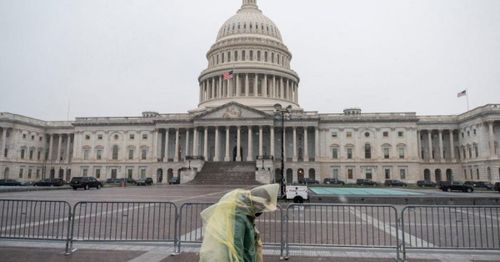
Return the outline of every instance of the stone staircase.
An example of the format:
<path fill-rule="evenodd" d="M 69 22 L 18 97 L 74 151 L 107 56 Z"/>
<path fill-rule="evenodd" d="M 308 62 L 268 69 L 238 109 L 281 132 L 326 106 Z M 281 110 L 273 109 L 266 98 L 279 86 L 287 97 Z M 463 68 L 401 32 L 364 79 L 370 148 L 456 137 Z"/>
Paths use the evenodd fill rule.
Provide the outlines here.
<path fill-rule="evenodd" d="M 256 180 L 255 174 L 256 162 L 205 162 L 205 163 L 202 169 L 196 176 L 194 180 L 189 183 L 192 184 L 219 185 L 254 185 L 259 184 Z"/>

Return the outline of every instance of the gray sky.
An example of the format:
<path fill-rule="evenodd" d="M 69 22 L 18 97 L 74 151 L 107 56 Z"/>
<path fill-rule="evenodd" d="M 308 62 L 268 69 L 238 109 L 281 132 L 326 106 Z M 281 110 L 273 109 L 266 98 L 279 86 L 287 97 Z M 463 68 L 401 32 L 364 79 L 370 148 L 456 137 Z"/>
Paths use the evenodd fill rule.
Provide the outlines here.
<path fill-rule="evenodd" d="M 199 99 L 197 77 L 207 64 L 205 54 L 214 42 L 220 26 L 238 10 L 242 0 L 0 0 L 0 110 L 47 120 L 65 120 L 70 100 L 70 118 L 88 116 L 135 116 L 149 110 L 165 113 L 185 112 L 196 107 Z M 500 0 L 258 0 L 259 7 L 279 26 L 285 42 L 293 54 L 292 66 L 300 76 L 299 102 L 305 110 L 326 113 L 337 113 L 350 106 L 362 107 L 363 112 L 416 112 L 420 114 L 456 114 L 466 111 L 466 98 L 455 98 L 459 91 L 468 88 L 471 108 L 490 103 L 500 103 Z"/>

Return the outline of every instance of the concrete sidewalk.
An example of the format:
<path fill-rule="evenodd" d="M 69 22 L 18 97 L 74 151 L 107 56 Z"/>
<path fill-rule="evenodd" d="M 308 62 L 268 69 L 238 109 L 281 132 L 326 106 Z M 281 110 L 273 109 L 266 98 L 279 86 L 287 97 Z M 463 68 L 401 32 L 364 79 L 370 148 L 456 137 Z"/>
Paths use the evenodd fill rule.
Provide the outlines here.
<path fill-rule="evenodd" d="M 155 245 L 125 244 L 107 243 L 101 244 L 79 243 L 75 246 L 76 250 L 70 255 L 64 255 L 64 244 L 58 243 L 30 241 L 1 241 L 0 242 L 0 262 L 36 262 L 40 261 L 63 262 L 120 262 L 124 261 L 131 262 L 198 262 L 198 253 L 199 247 L 193 246 L 184 246 L 181 254 L 173 255 L 173 249 L 169 246 L 159 244 Z M 327 248 L 304 248 L 300 249 L 295 248 L 290 254 L 289 261 L 312 262 L 339 262 L 357 261 L 364 262 L 383 262 L 396 261 L 396 253 L 391 250 L 365 249 Z M 438 251 L 427 250 L 423 251 L 414 251 L 408 254 L 408 261 L 421 262 L 439 261 L 450 262 L 483 261 L 500 261 L 500 252 L 486 251 L 470 251 L 464 250 Z M 279 250 L 265 250 L 265 262 L 276 262 L 281 260 Z"/>

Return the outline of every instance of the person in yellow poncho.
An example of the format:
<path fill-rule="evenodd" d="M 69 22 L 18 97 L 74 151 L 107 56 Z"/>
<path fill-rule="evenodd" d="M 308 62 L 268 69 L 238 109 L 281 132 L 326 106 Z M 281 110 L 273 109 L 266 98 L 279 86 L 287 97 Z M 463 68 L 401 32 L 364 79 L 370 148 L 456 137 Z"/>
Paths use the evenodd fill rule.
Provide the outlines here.
<path fill-rule="evenodd" d="M 215 204 L 202 211 L 201 215 L 203 222 L 204 238 L 200 252 L 200 262 L 259 262 L 263 261 L 262 252 L 262 244 L 258 232 L 256 231 L 254 221 L 263 212 L 271 212 L 277 209 L 277 198 L 279 190 L 279 184 L 271 184 L 257 187 L 251 190 L 236 189 L 226 194 Z"/>

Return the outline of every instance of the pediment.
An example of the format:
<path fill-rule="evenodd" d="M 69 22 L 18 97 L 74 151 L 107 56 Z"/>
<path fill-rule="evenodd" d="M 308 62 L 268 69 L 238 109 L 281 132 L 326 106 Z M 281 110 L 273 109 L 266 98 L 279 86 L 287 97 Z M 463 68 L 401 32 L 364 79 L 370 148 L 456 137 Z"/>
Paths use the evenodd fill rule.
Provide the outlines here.
<path fill-rule="evenodd" d="M 232 102 L 212 109 L 196 117 L 196 120 L 208 120 L 217 119 L 219 120 L 224 119 L 228 120 L 235 119 L 268 119 L 273 117 L 266 113 L 244 105 L 234 102 Z"/>

